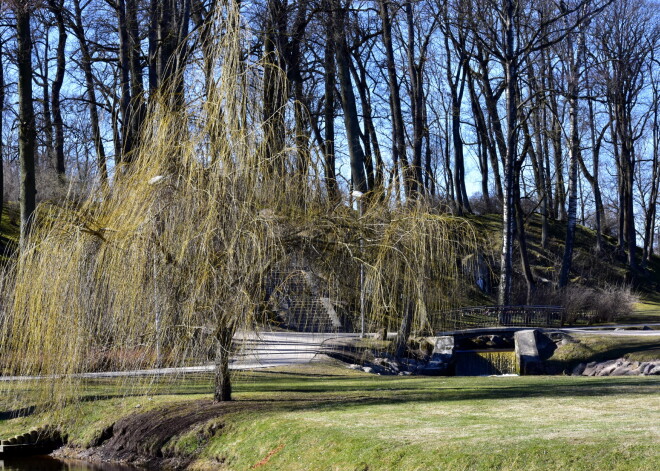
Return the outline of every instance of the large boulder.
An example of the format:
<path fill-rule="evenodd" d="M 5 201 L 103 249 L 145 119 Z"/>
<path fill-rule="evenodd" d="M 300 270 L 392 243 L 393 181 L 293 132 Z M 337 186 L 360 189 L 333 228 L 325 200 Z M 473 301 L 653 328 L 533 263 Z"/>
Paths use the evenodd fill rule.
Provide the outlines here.
<path fill-rule="evenodd" d="M 660 375 L 660 361 L 641 362 L 635 361 L 630 361 L 622 358 L 620 359 L 611 360 L 600 362 L 582 363 L 576 366 L 572 373 L 573 375 L 592 376 L 617 376 Z"/>

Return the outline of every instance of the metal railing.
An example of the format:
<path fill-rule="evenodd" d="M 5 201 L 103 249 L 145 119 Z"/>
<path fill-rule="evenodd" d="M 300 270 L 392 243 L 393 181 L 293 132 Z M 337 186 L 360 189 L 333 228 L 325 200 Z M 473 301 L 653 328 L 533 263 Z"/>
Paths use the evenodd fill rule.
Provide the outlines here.
<path fill-rule="evenodd" d="M 478 306 L 462 308 L 438 313 L 429 319 L 434 330 L 459 330 L 473 328 L 498 327 L 561 327 L 567 325 L 581 324 L 590 325 L 596 313 L 590 311 L 575 313 L 568 313 L 562 306 L 537 306 L 523 305 L 521 306 Z"/>

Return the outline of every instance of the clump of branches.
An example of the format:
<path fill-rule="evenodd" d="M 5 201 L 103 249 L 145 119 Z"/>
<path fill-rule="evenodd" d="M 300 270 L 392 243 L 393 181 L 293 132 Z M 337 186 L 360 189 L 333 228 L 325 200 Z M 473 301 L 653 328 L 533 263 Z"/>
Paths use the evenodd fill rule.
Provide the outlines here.
<path fill-rule="evenodd" d="M 630 286 L 620 286 L 612 285 L 601 288 L 578 285 L 570 285 L 561 290 L 551 287 L 540 289 L 535 293 L 534 302 L 538 304 L 562 306 L 566 311 L 569 322 L 587 314 L 592 322 L 608 322 L 633 314 L 635 304 L 638 300 L 638 296 L 633 292 Z"/>
<path fill-rule="evenodd" d="M 306 167 L 290 165 L 296 154 L 272 141 L 282 142 L 260 112 L 263 105 L 255 91 L 263 87 L 261 64 L 244 61 L 241 19 L 235 4 L 229 1 L 217 12 L 211 27 L 210 64 L 206 69 L 206 92 L 196 101 L 183 104 L 176 88 L 161 90 L 161 101 L 151 109 L 141 136 L 141 143 L 116 171 L 114 181 L 83 203 L 73 201 L 43 211 L 9 281 L 14 286 L 0 335 L 0 354 L 4 375 L 44 375 L 36 402 L 56 409 L 78 398 L 83 373 L 100 368 L 128 369 L 185 365 L 207 359 L 210 351 L 216 364 L 215 400 L 231 399 L 229 364 L 233 336 L 238 330 L 258 330 L 265 297 L 264 286 L 270 271 L 300 254 L 313 256 L 329 284 L 341 287 L 335 296 L 355 296 L 356 286 L 364 292 L 366 314 L 372 323 L 386 317 L 397 322 L 403 345 L 412 328 L 425 324 L 427 313 L 451 304 L 461 279 L 460 259 L 476 249 L 472 228 L 462 219 L 430 213 L 421 202 L 405 207 L 391 207 L 385 198 L 367 196 L 360 212 L 329 197 L 311 159 Z M 270 73 L 268 78 L 286 86 L 283 76 Z M 99 351 L 107 364 L 99 365 Z"/>

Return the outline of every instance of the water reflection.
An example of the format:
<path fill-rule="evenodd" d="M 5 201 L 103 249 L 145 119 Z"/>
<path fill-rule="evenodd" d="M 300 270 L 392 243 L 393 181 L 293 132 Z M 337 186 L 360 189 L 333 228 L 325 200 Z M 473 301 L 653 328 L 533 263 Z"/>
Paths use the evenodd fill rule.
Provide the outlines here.
<path fill-rule="evenodd" d="M 42 457 L 37 457 L 10 459 L 0 460 L 0 470 L 5 471 L 134 471 L 140 468 L 106 463 L 90 463 L 82 461 L 68 460 L 59 460 L 46 456 Z"/>

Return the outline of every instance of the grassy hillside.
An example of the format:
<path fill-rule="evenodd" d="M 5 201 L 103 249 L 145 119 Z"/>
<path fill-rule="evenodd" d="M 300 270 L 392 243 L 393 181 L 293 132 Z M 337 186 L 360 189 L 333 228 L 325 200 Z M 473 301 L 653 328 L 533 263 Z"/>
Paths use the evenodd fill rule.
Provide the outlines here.
<path fill-rule="evenodd" d="M 660 257 L 654 256 L 642 272 L 632 277 L 627 267 L 626 254 L 617 251 L 615 238 L 604 235 L 602 252 L 596 253 L 596 232 L 586 227 L 577 225 L 575 245 L 570 281 L 575 286 L 609 290 L 630 286 L 641 302 L 637 304 L 634 315 L 627 319 L 641 322 L 660 321 Z M 535 213 L 527 220 L 526 233 L 531 266 L 541 291 L 551 291 L 558 279 L 564 248 L 566 226 L 564 222 L 550 221 L 548 246 L 545 250 L 541 245 L 541 217 Z M 501 215 L 496 214 L 469 217 L 483 240 L 483 245 L 487 258 L 490 262 L 495 280 L 499 272 L 499 256 L 501 248 L 501 232 L 502 228 Z M 514 259 L 516 302 L 525 303 L 525 285 L 520 266 L 520 257 L 516 243 L 514 249 Z M 641 260 L 641 248 L 636 256 Z M 496 301 L 494 295 L 490 299 Z"/>
<path fill-rule="evenodd" d="M 19 241 L 19 212 L 17 204 L 4 202 L 3 209 L 0 220 L 0 260 L 3 259 L 14 251 Z"/>
<path fill-rule="evenodd" d="M 639 299 L 633 314 L 626 316 L 626 320 L 632 322 L 660 322 L 660 257 L 653 256 L 649 265 L 645 267 L 643 272 L 631 278 L 626 262 L 626 256 L 616 250 L 616 238 L 604 236 L 604 247 L 601 253 L 595 252 L 596 234 L 592 229 L 577 225 L 574 260 L 570 278 L 573 285 L 607 289 L 630 286 Z M 551 291 L 558 278 L 564 247 L 566 223 L 550 221 L 548 249 L 541 248 L 541 218 L 535 213 L 528 220 L 526 226 L 528 246 L 533 271 L 539 283 L 539 289 Z M 476 229 L 481 241 L 486 260 L 492 270 L 493 280 L 497 280 L 499 269 L 499 256 L 501 244 L 501 215 L 496 214 L 467 217 Z M 0 259 L 4 259 L 16 249 L 19 237 L 19 212 L 17 203 L 5 203 L 0 226 Z M 473 286 L 467 289 L 464 304 L 470 305 L 496 304 L 495 287 L 490 295 L 485 295 Z M 515 282 L 517 295 L 515 303 L 525 304 L 525 284 L 520 268 L 519 252 L 515 245 L 514 256 Z M 641 260 L 641 248 L 637 254 Z M 542 298 L 538 304 L 546 304 Z"/>

